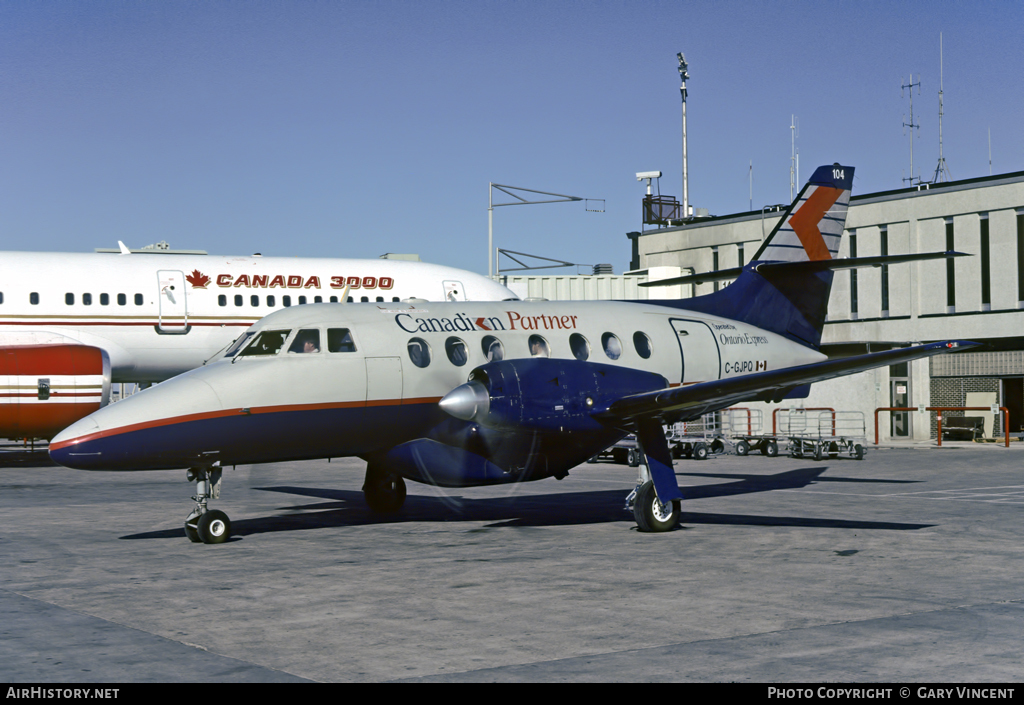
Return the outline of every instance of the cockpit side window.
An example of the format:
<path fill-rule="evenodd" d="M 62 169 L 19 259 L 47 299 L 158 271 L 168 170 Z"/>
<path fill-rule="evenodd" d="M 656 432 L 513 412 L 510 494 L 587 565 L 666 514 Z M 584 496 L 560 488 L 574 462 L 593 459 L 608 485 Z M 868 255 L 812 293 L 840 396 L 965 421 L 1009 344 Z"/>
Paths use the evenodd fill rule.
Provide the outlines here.
<path fill-rule="evenodd" d="M 291 331 L 289 330 L 265 330 L 259 332 L 249 345 L 237 355 L 240 357 L 277 355 L 282 349 L 286 339 Z"/>
<path fill-rule="evenodd" d="M 338 352 L 356 352 L 356 347 L 349 329 L 345 328 L 327 329 L 328 351 L 333 353 Z"/>
<path fill-rule="evenodd" d="M 297 333 L 288 350 L 291 353 L 316 353 L 320 352 L 320 333 L 319 329 L 301 329 Z"/>
<path fill-rule="evenodd" d="M 230 347 L 226 350 L 225 355 L 226 358 L 231 358 L 241 349 L 243 345 L 255 335 L 255 331 L 246 331 L 243 335 L 236 339 Z"/>

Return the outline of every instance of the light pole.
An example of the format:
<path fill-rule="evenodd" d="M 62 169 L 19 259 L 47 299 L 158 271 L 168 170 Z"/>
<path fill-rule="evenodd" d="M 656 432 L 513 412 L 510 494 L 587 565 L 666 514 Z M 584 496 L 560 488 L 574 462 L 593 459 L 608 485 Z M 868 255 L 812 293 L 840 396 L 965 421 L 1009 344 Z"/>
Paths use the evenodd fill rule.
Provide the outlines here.
<path fill-rule="evenodd" d="M 590 199 L 505 185 L 497 184 L 490 182 L 489 187 L 488 230 L 488 276 L 493 279 L 495 274 L 494 261 L 495 250 L 493 240 L 493 209 L 502 206 L 525 205 L 537 204 L 595 200 L 603 203 L 603 199 Z M 521 192 L 558 197 L 553 199 L 543 200 L 531 200 L 513 192 Z M 494 203 L 494 193 L 496 189 L 515 199 L 515 201 L 500 203 Z M 586 209 L 600 212 L 604 211 L 603 206 L 599 209 Z"/>
<path fill-rule="evenodd" d="M 678 69 L 681 81 L 681 85 L 680 89 L 682 102 L 682 191 L 683 219 L 689 218 L 688 195 L 687 152 L 686 117 L 686 103 L 687 93 L 686 82 L 689 77 L 687 70 L 688 65 L 682 52 L 677 54 L 678 64 Z"/>

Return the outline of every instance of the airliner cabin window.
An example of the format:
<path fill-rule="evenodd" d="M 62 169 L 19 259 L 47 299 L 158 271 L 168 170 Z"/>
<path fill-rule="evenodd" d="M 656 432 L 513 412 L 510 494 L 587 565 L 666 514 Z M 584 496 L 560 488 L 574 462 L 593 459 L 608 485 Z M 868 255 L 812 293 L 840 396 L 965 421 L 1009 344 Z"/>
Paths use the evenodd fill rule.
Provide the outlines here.
<path fill-rule="evenodd" d="M 620 341 L 614 334 L 607 332 L 602 335 L 602 345 L 607 357 L 612 360 L 618 360 L 622 353 L 622 346 Z"/>
<path fill-rule="evenodd" d="M 85 305 L 92 305 L 92 295 L 89 293 L 83 293 L 82 296 L 82 303 Z"/>
<path fill-rule="evenodd" d="M 447 356 L 451 363 L 460 367 L 465 365 L 468 360 L 468 350 L 464 341 L 456 337 L 450 337 L 446 340 L 445 347 Z"/>
<path fill-rule="evenodd" d="M 323 301 L 322 296 L 315 296 L 314 299 L 314 303 L 322 303 Z"/>
<path fill-rule="evenodd" d="M 39 295 L 37 292 L 34 292 L 30 293 L 30 304 L 34 305 L 38 305 L 39 303 Z"/>
<path fill-rule="evenodd" d="M 118 305 L 123 306 L 127 304 L 127 298 L 125 294 L 119 293 L 117 296 L 117 301 Z"/>
<path fill-rule="evenodd" d="M 257 295 L 251 295 L 250 299 L 250 303 L 252 307 L 258 307 L 259 305 L 259 296 Z"/>
<path fill-rule="evenodd" d="M 495 336 L 485 336 L 482 340 L 482 350 L 485 357 L 488 362 L 495 361 L 501 361 L 504 357 L 504 352 L 502 343 Z"/>
<path fill-rule="evenodd" d="M 590 345 L 585 337 L 578 333 L 574 333 L 569 337 L 570 348 L 575 358 L 580 361 L 585 361 L 589 358 L 590 350 Z"/>
<path fill-rule="evenodd" d="M 356 348 L 349 329 L 342 328 L 340 329 L 328 329 L 327 333 L 328 351 L 333 353 L 338 352 L 346 353 L 347 352 L 355 352 Z"/>
<path fill-rule="evenodd" d="M 367 296 L 362 296 L 360 299 L 361 302 L 368 302 L 369 300 Z"/>
<path fill-rule="evenodd" d="M 282 302 L 284 307 L 290 307 L 292 303 L 291 301 L 291 297 L 288 295 L 284 295 L 282 298 Z"/>
<path fill-rule="evenodd" d="M 69 292 L 65 294 L 65 301 L 66 305 L 74 305 L 75 301 L 75 295 Z"/>
<path fill-rule="evenodd" d="M 239 357 L 252 356 L 264 356 L 275 355 L 279 353 L 283 347 L 286 339 L 291 331 L 289 330 L 266 330 L 260 332 L 250 344 L 238 355 Z"/>
<path fill-rule="evenodd" d="M 431 356 L 429 347 L 425 340 L 418 338 L 411 338 L 407 346 L 409 356 L 414 365 L 421 368 L 427 367 L 430 363 Z"/>
<path fill-rule="evenodd" d="M 305 305 L 307 302 L 306 296 L 299 296 L 298 299 L 298 304 L 301 305 Z"/>
<path fill-rule="evenodd" d="M 316 353 L 320 352 L 320 333 L 319 329 L 301 329 L 297 334 L 289 347 L 289 352 L 302 354 L 309 353 Z"/>
<path fill-rule="evenodd" d="M 0 292 L 0 304 L 4 303 L 3 302 L 3 294 L 4 293 Z"/>
<path fill-rule="evenodd" d="M 140 293 L 136 293 L 134 297 L 134 303 L 138 306 L 142 306 L 144 302 L 144 296 Z"/>
<path fill-rule="evenodd" d="M 276 303 L 276 300 L 274 295 L 268 295 L 266 298 L 266 303 L 268 307 L 275 307 Z"/>
<path fill-rule="evenodd" d="M 226 295 L 222 294 L 218 296 L 218 302 L 219 306 L 223 306 L 222 307 L 227 305 L 227 299 Z"/>
<path fill-rule="evenodd" d="M 99 300 L 101 305 L 105 306 L 109 305 L 110 301 L 109 294 L 102 293 Z"/>
<path fill-rule="evenodd" d="M 225 353 L 225 358 L 232 358 L 244 344 L 251 339 L 255 332 L 250 331 L 245 333 L 241 336 L 229 347 Z"/>
<path fill-rule="evenodd" d="M 536 335 L 531 335 L 529 339 L 530 354 L 534 357 L 549 357 L 549 347 L 547 341 L 542 336 Z"/>
<path fill-rule="evenodd" d="M 239 294 L 234 296 L 234 304 L 237 308 L 243 306 L 244 300 L 242 295 Z"/>
<path fill-rule="evenodd" d="M 334 303 L 338 303 L 338 297 L 336 296 L 331 296 L 329 300 L 329 302 Z"/>
<path fill-rule="evenodd" d="M 650 359 L 652 352 L 652 346 L 650 338 L 644 333 L 639 331 L 634 333 L 633 340 L 635 348 L 639 356 L 644 359 Z"/>

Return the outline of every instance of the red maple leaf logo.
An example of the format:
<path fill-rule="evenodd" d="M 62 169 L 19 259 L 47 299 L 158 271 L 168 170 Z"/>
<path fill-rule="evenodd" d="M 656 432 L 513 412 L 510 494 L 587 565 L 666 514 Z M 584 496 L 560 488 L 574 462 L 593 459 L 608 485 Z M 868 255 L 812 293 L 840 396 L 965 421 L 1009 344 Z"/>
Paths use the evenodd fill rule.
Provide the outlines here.
<path fill-rule="evenodd" d="M 212 279 L 197 270 L 193 270 L 193 272 L 186 276 L 186 280 L 191 284 L 194 289 L 205 289 Z"/>

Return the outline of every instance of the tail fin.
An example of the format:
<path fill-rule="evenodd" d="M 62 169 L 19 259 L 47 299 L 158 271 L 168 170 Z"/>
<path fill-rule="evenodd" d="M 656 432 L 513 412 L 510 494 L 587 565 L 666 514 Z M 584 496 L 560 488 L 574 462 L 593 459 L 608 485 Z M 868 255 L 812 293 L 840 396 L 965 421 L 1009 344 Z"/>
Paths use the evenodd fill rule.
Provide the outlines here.
<path fill-rule="evenodd" d="M 813 347 L 819 347 L 837 257 L 845 224 L 855 168 L 835 164 L 819 167 L 748 264 L 739 269 L 652 283 L 663 284 L 737 278 L 730 286 L 713 294 L 672 302 L 674 306 L 743 321 Z"/>
<path fill-rule="evenodd" d="M 834 165 L 818 167 L 798 196 L 774 229 L 755 254 L 751 261 L 797 262 L 833 259 L 837 257 L 845 224 L 852 187 L 854 168 Z"/>

